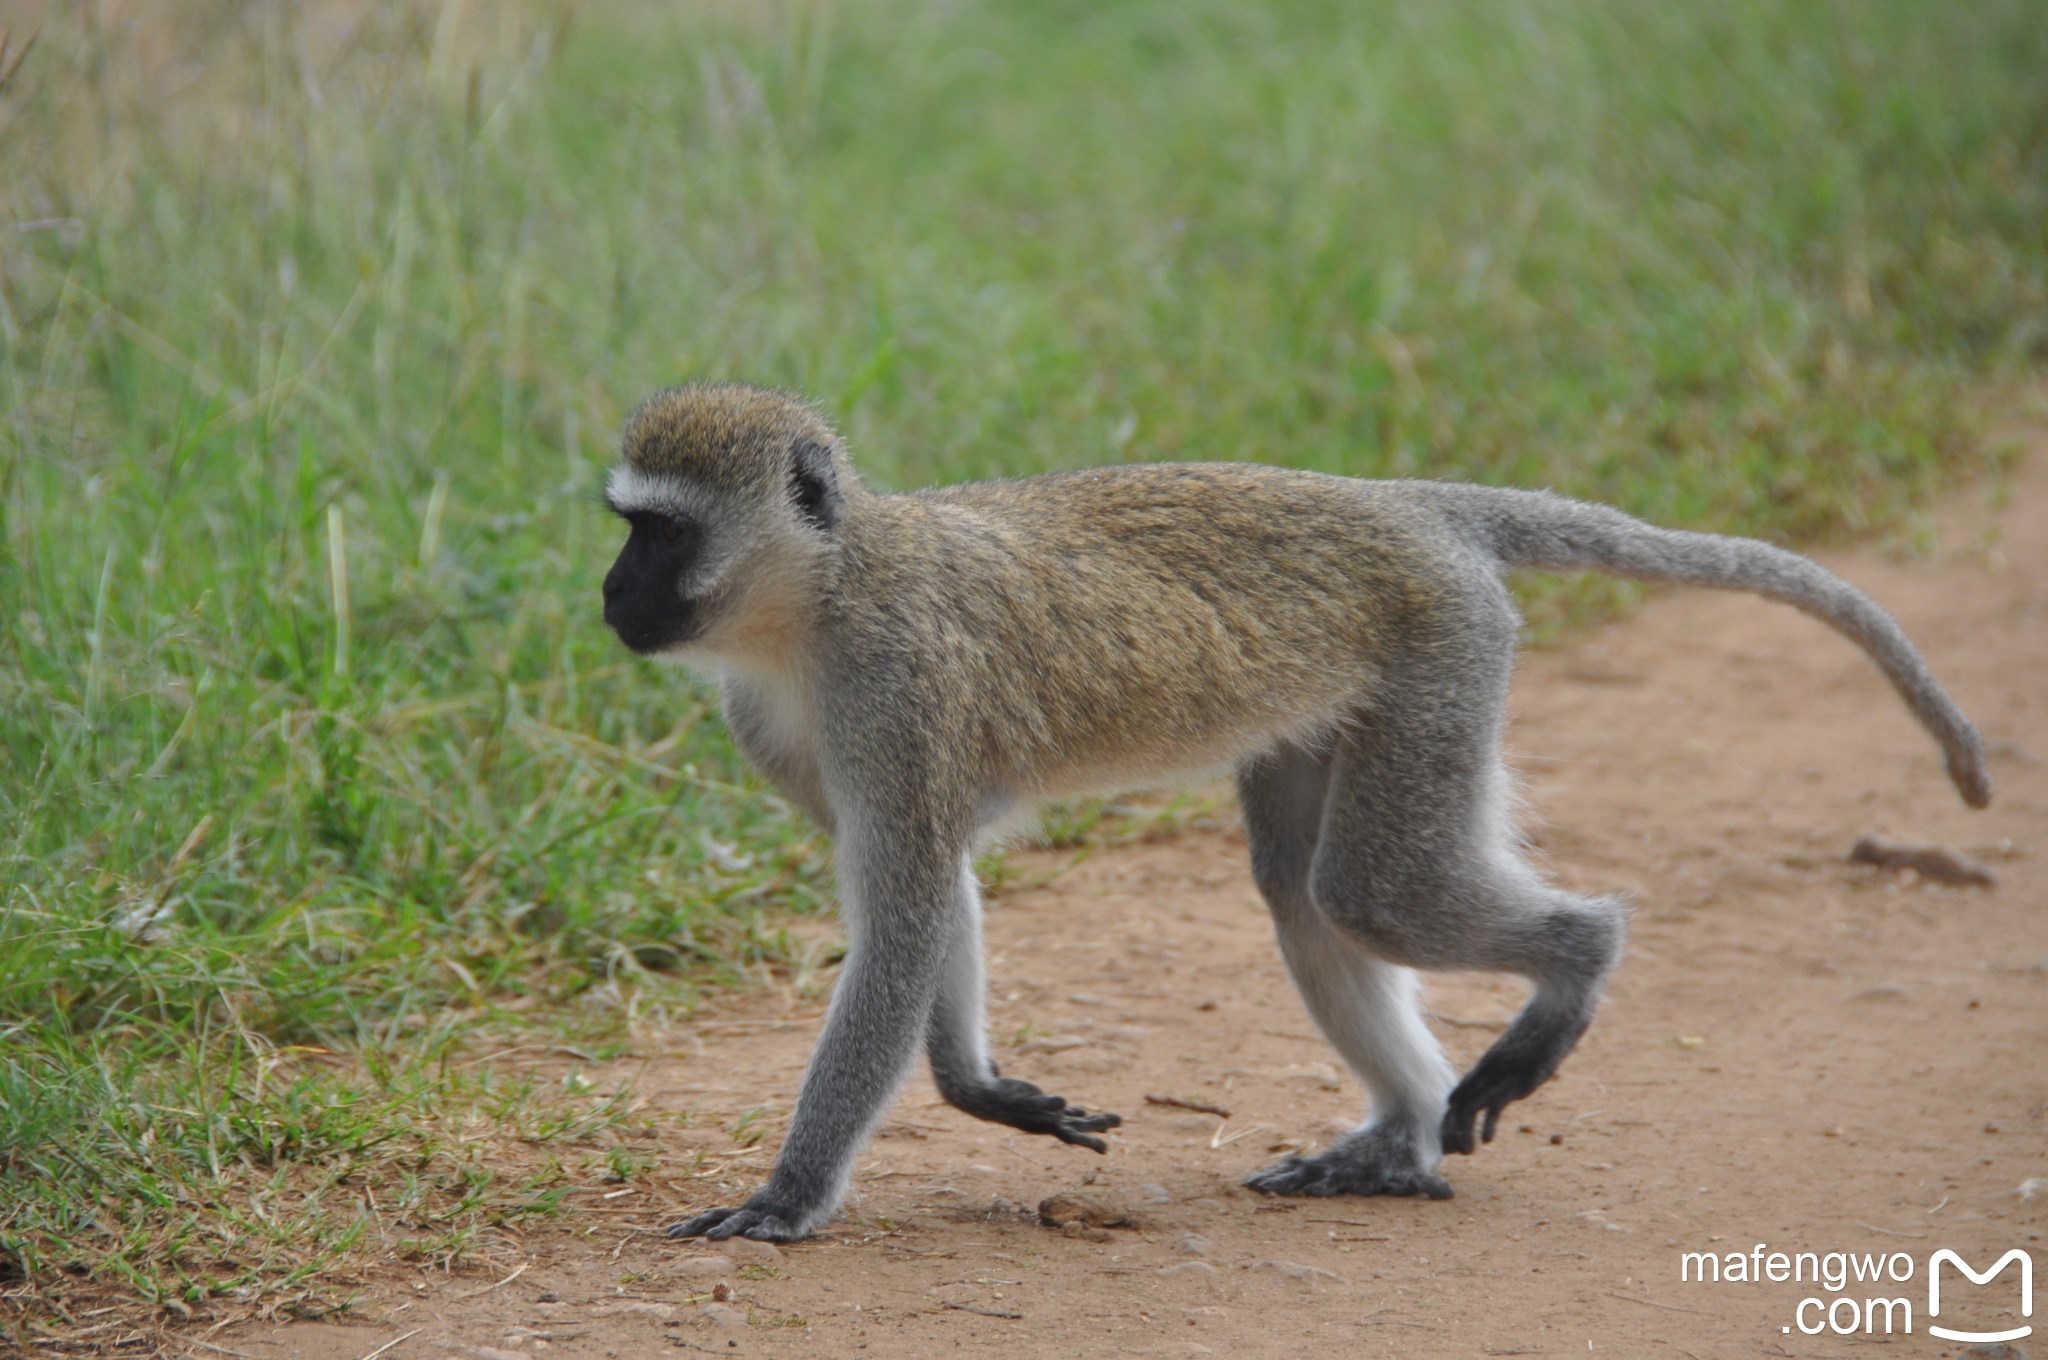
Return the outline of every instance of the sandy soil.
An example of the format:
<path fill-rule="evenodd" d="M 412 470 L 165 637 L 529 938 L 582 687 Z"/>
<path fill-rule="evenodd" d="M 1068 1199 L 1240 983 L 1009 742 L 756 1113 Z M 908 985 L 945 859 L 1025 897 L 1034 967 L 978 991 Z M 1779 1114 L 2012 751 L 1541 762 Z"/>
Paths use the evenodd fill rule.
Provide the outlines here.
<path fill-rule="evenodd" d="M 1005 1070 L 1127 1119 L 1107 1158 L 975 1122 L 946 1109 L 920 1077 L 863 1160 L 847 1215 L 819 1239 L 792 1248 L 665 1242 L 658 1226 L 742 1193 L 767 1167 L 820 1011 L 788 990 L 730 999 L 685 1032 L 650 1036 L 639 1084 L 654 1108 L 692 1113 L 693 1127 L 661 1135 L 658 1194 L 593 1185 L 564 1220 L 499 1240 L 483 1273 L 375 1280 L 349 1323 L 230 1329 L 209 1341 L 260 1358 L 390 1356 L 638 1357 L 681 1348 L 725 1355 L 1290 1356 L 1303 1354 L 1740 1356 L 1953 1355 L 1964 1348 L 1927 1335 L 1926 1260 L 1945 1246 L 1983 1266 L 2016 1245 L 2047 1269 L 2048 1179 L 2048 895 L 2039 877 L 2048 786 L 2048 449 L 1995 511 L 1981 494 L 1950 507 L 1934 554 L 1898 562 L 1868 551 L 1831 560 L 1897 612 L 1993 744 L 2000 797 L 1987 814 L 1965 811 L 1942 776 L 1933 747 L 1854 648 L 1800 615 L 1744 596 L 1676 594 L 1563 650 L 1525 659 L 1512 733 L 1535 842 L 1557 876 L 1581 891 L 1626 891 L 1638 905 L 1628 957 L 1592 1030 L 1556 1080 L 1508 1113 L 1497 1142 L 1444 1168 L 1459 1192 L 1452 1201 L 1265 1200 L 1238 1182 L 1285 1151 L 1327 1142 L 1362 1106 L 1290 990 L 1244 864 L 1242 837 L 1226 828 L 1101 854 L 1041 887 L 1007 891 L 989 912 L 993 1027 Z M 1682 1282 L 1681 1252 L 1745 1252 L 1906 1253 L 1908 1283 Z M 1844 861 L 1863 832 L 1957 846 L 1997 871 L 1996 888 L 1946 887 Z M 1462 1064 L 1475 1058 L 1519 1001 L 1516 984 L 1453 975 L 1431 986 L 1440 1034 Z M 1905 1298 L 1914 1334 L 1847 1339 L 1795 1330 L 1803 1299 Z M 2018 1325 L 2013 1272 L 1988 1286 L 1945 1278 L 1941 1324 L 1985 1329 Z M 1042 1198 L 1079 1190 L 1131 1211 L 1140 1225 L 1078 1237 L 1037 1225 Z M 746 1149 L 726 1132 L 749 1110 L 767 1111 L 769 1138 Z M 1149 1096 L 1210 1103 L 1223 1115 L 1150 1102 Z"/>

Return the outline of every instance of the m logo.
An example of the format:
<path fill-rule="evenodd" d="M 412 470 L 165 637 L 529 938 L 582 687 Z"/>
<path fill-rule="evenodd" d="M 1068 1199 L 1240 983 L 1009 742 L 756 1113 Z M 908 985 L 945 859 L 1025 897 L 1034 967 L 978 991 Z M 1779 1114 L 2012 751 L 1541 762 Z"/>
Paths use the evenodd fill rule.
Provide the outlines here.
<path fill-rule="evenodd" d="M 2024 1249 L 2014 1248 L 1996 1261 L 1992 1267 L 1980 1273 L 1951 1249 L 1940 1249 L 1930 1257 L 1928 1265 L 1928 1315 L 1930 1319 L 1940 1314 L 1941 1267 L 1944 1261 L 1950 1263 L 1974 1284 L 1983 1285 L 2001 1273 L 2007 1265 L 2018 1261 L 2020 1269 L 2021 1301 L 2020 1314 L 2022 1318 L 2031 1318 L 2032 1298 L 2032 1259 Z M 1930 1322 L 1927 1329 L 1930 1334 L 1949 1340 L 1976 1343 L 2011 1341 L 2030 1336 L 2032 1329 L 2030 1324 L 1999 1332 L 1972 1332 L 1947 1329 Z"/>

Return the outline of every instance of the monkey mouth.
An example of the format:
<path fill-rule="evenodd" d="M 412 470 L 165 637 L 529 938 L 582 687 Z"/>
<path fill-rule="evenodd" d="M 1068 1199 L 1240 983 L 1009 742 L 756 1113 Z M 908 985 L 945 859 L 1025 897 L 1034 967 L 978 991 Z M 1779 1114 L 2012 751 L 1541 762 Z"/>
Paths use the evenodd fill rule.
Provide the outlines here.
<path fill-rule="evenodd" d="M 704 631 L 694 609 L 685 610 L 680 617 L 673 613 L 661 618 L 634 617 L 630 611 L 608 609 L 605 621 L 622 644 L 637 655 L 652 657 L 686 645 Z"/>

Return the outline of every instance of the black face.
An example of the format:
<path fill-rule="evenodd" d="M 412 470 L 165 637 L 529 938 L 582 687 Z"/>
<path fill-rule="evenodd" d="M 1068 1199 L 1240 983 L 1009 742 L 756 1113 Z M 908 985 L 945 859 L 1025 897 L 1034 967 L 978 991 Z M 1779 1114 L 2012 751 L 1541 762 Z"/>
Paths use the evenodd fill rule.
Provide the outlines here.
<path fill-rule="evenodd" d="M 695 602 L 682 596 L 680 583 L 701 552 L 704 538 L 697 527 L 654 512 L 635 510 L 622 515 L 630 527 L 629 537 L 603 583 L 604 619 L 625 645 L 643 656 L 689 640 L 700 629 Z"/>

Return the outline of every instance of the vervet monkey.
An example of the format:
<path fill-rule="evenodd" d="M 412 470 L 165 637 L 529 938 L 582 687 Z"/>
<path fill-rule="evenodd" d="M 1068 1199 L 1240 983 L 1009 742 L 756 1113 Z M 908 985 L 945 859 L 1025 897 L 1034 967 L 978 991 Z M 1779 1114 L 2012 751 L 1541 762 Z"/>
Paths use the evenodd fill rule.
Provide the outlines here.
<path fill-rule="evenodd" d="M 1370 1091 L 1370 1118 L 1325 1152 L 1285 1158 L 1248 1181 L 1265 1193 L 1450 1196 L 1438 1160 L 1492 1138 L 1501 1110 L 1550 1078 L 1587 1025 L 1623 942 L 1624 907 L 1557 889 L 1526 863 L 1511 827 L 1500 740 L 1519 621 L 1502 573 L 1524 566 L 1747 590 L 1809 612 L 1861 645 L 1938 743 L 1965 802 L 1981 808 L 1991 797 L 1980 738 L 1892 619 L 1860 591 L 1805 558 L 1753 540 L 1667 530 L 1547 493 L 1417 481 L 1368 481 L 1250 464 L 1127 465 L 891 495 L 864 486 L 828 422 L 795 396 L 723 383 L 658 392 L 631 414 L 605 499 L 631 530 L 603 585 L 604 620 L 635 653 L 693 663 L 722 678 L 724 713 L 741 751 L 834 838 L 849 949 L 772 1178 L 739 1208 L 716 1208 L 673 1226 L 671 1235 L 795 1241 L 833 1216 L 859 1151 L 923 1046 L 944 1099 L 974 1116 L 1105 1152 L 1101 1133 L 1121 1123 L 998 1073 L 985 1043 L 981 911 L 970 855 L 978 836 L 1050 799 L 1127 789 L 1219 767 L 1234 767 L 1257 880 L 1294 979 L 1318 1026 Z M 1467 1075 L 1457 1081 L 1417 1006 L 1415 969 L 1498 970 L 1530 979 L 1531 1000 Z"/>

